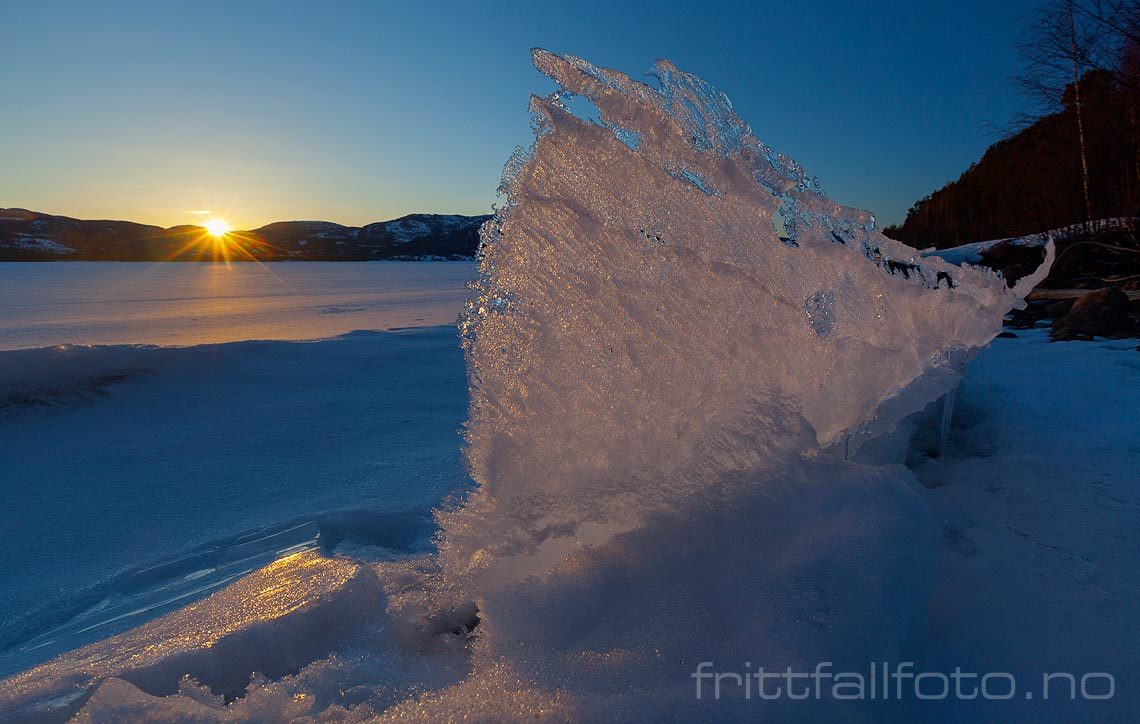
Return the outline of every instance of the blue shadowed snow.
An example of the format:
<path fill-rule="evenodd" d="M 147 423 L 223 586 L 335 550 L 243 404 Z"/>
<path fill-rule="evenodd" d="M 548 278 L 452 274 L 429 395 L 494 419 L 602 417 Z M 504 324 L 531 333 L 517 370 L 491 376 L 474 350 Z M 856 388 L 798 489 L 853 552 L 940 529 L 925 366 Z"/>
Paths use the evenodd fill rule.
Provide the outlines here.
<path fill-rule="evenodd" d="M 247 342 L 179 348 L 125 346 L 54 348 L 0 352 L 0 494 L 7 503 L 0 541 L 0 675 L 12 673 L 76 645 L 107 636 L 198 598 L 291 550 L 320 546 L 328 549 L 347 540 L 398 552 L 424 548 L 433 528 L 429 510 L 465 483 L 458 432 L 466 410 L 466 380 L 454 327 L 389 332 L 359 332 L 320 342 Z"/>

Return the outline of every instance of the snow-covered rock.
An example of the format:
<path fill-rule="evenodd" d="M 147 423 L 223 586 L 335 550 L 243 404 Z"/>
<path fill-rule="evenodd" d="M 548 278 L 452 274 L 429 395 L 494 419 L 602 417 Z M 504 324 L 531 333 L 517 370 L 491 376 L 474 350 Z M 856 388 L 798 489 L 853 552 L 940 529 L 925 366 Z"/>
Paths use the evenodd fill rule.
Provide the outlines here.
<path fill-rule="evenodd" d="M 1128 277 L 1132 270 L 1139 270 L 1140 249 L 1136 249 L 1135 232 L 1140 218 L 1107 218 L 1032 235 L 971 243 L 942 249 L 927 249 L 921 252 L 923 258 L 937 257 L 958 265 L 967 264 L 986 267 L 1001 273 L 1011 285 L 1037 268 L 1044 257 L 1046 244 L 1051 240 L 1057 247 L 1058 262 L 1042 282 L 1044 286 L 1063 289 L 1099 286 L 1105 283 L 1103 277 L 1121 276 Z M 1112 243 L 1123 243 L 1128 252 L 1123 257 L 1111 250 Z M 1097 258 L 1102 249 L 1108 249 L 1108 262 Z"/>

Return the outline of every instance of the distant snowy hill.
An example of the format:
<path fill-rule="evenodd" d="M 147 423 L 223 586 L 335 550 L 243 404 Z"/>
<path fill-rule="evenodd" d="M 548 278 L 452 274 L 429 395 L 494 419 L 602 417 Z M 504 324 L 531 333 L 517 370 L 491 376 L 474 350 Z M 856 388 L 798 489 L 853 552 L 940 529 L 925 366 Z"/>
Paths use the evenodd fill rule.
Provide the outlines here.
<path fill-rule="evenodd" d="M 413 214 L 356 228 L 323 221 L 290 221 L 273 223 L 254 230 L 233 232 L 230 238 L 248 254 L 235 249 L 230 256 L 234 259 L 321 261 L 338 260 L 353 261 L 383 259 L 473 259 L 478 243 L 478 228 L 489 216 Z M 89 221 L 13 208 L 0 210 L 0 261 L 138 261 L 215 259 L 215 242 L 199 226 L 185 225 L 166 228 L 123 221 Z"/>

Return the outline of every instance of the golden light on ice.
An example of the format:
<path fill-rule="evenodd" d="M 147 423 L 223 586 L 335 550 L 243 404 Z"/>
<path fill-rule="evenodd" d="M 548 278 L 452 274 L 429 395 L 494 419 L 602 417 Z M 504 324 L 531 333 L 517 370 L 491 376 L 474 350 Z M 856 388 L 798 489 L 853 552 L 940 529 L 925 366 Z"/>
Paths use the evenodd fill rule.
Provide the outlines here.
<path fill-rule="evenodd" d="M 204 224 L 206 231 L 212 236 L 219 238 L 223 237 L 232 229 L 229 223 L 220 219 L 209 219 Z"/>

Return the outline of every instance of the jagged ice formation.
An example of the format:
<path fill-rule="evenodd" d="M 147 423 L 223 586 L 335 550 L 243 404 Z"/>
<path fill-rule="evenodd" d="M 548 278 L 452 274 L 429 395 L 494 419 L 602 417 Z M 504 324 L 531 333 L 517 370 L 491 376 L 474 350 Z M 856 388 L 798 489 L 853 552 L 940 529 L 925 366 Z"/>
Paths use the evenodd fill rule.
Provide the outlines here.
<path fill-rule="evenodd" d="M 472 391 L 467 458 L 480 490 L 445 529 L 444 551 L 454 572 L 479 576 L 487 588 L 556 566 L 568 552 L 634 526 L 644 515 L 714 487 L 728 476 L 770 470 L 794 457 L 838 451 L 843 457 L 952 387 L 966 358 L 1000 331 L 1002 318 L 1045 275 L 1049 264 L 1011 289 L 992 271 L 948 264 L 880 234 L 870 213 L 837 205 L 797 164 L 759 141 L 722 92 L 664 60 L 654 66 L 657 88 L 580 59 L 535 49 L 534 65 L 563 88 L 549 97 L 530 99 L 537 141 L 509 161 L 501 188 L 508 202 L 484 229 L 478 294 L 461 321 Z M 571 113 L 565 101 L 572 94 L 595 103 L 601 121 L 586 120 Z"/>

